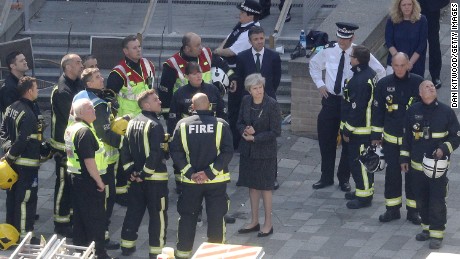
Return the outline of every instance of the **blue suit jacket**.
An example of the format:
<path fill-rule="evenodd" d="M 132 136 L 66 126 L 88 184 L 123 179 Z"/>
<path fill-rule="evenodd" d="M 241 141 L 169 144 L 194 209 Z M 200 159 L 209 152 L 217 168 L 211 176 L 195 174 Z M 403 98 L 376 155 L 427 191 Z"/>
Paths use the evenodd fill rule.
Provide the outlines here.
<path fill-rule="evenodd" d="M 265 92 L 272 98 L 276 99 L 276 91 L 280 83 L 281 75 L 281 60 L 279 54 L 269 49 L 265 48 L 264 53 L 262 59 L 261 70 L 260 72 L 266 80 L 265 87 Z M 256 73 L 256 67 L 254 59 L 252 52 L 252 48 L 246 50 L 239 53 L 237 57 L 236 69 L 236 73 L 238 77 L 237 93 L 244 95 L 248 93 L 244 88 L 244 81 L 247 76 L 251 74 Z"/>

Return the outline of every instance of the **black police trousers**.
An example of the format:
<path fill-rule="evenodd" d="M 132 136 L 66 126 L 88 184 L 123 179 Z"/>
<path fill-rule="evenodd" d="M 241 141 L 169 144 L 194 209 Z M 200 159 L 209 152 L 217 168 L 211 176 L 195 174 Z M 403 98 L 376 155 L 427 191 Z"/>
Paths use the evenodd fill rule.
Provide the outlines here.
<path fill-rule="evenodd" d="M 369 135 L 351 135 L 349 140 L 348 147 L 349 152 L 348 156 L 352 176 L 355 182 L 356 188 L 355 192 L 357 199 L 363 202 L 368 202 L 373 199 L 374 187 L 374 173 L 368 173 L 364 166 L 359 162 L 358 158 L 361 153 L 370 143 L 370 139 Z"/>
<path fill-rule="evenodd" d="M 404 174 L 405 179 L 405 183 L 406 205 L 407 210 L 414 210 L 417 208 L 414 194 L 412 190 L 412 174 L 406 173 L 402 173 L 401 170 L 399 158 L 400 158 L 400 146 L 392 143 L 384 142 L 383 145 L 383 151 L 385 156 L 386 166 L 385 183 L 384 187 L 385 187 L 384 193 L 386 209 L 388 210 L 392 210 L 401 208 L 402 204 L 402 174 Z"/>
<path fill-rule="evenodd" d="M 6 223 L 13 225 L 18 231 L 23 238 L 29 232 L 34 230 L 34 223 L 37 207 L 38 176 L 38 167 L 13 166 L 13 169 L 18 173 L 18 181 L 12 186 L 11 190 L 7 190 L 6 207 Z"/>
<path fill-rule="evenodd" d="M 430 232 L 430 237 L 438 238 L 442 239 L 444 235 L 445 225 L 447 221 L 447 213 L 446 198 L 448 190 L 448 179 L 446 176 L 447 172 L 442 176 L 435 179 L 431 179 L 424 174 L 423 172 L 411 169 L 410 174 L 412 174 L 413 179 L 412 184 L 422 222 L 422 227 Z"/>
<path fill-rule="evenodd" d="M 226 227 L 225 229 L 224 215 L 228 212 L 229 201 L 226 192 L 227 183 L 218 183 L 214 184 L 183 184 L 181 193 L 178 200 L 177 209 L 180 216 L 179 221 L 177 248 L 176 256 L 185 258 L 190 257 L 193 247 L 196 229 L 197 219 L 202 207 L 201 206 L 203 199 L 205 200 L 208 226 L 207 232 L 208 242 L 215 243 L 223 243 L 225 240 Z"/>
<path fill-rule="evenodd" d="M 98 192 L 96 182 L 91 178 L 73 174 L 71 177 L 72 179 L 72 185 L 74 210 L 73 221 L 73 244 L 80 246 L 88 246 L 93 240 L 95 244 L 96 255 L 102 255 L 106 254 L 105 245 L 106 214 L 105 209 L 105 192 Z"/>
<path fill-rule="evenodd" d="M 109 232 L 109 226 L 111 221 L 110 220 L 113 212 L 113 208 L 115 203 L 115 197 L 116 193 L 115 184 L 115 175 L 116 175 L 115 171 L 117 168 L 118 163 L 116 161 L 115 163 L 109 164 L 106 170 L 106 174 L 102 175 L 101 177 L 103 181 L 106 186 L 105 192 L 106 204 L 106 224 L 105 239 L 108 240 L 110 239 Z"/>
<path fill-rule="evenodd" d="M 167 212 L 168 206 L 168 192 L 167 181 L 155 181 L 145 180 L 142 182 L 131 182 L 128 194 L 128 200 L 129 202 L 123 224 L 121 235 L 121 246 L 122 250 L 127 250 L 134 249 L 136 245 L 136 241 L 138 237 L 138 230 L 146 209 L 149 211 L 149 253 L 155 255 L 160 254 L 162 249 L 165 245 L 168 220 Z"/>
<path fill-rule="evenodd" d="M 54 223 L 55 227 L 62 227 L 71 226 L 72 196 L 71 178 L 69 173 L 67 172 L 66 157 L 61 154 L 63 153 L 57 153 L 54 158 L 55 160 L 55 167 L 56 177 L 54 195 Z"/>
<path fill-rule="evenodd" d="M 334 174 L 338 134 L 340 125 L 340 118 L 341 98 L 342 97 L 330 94 L 328 98 L 322 98 L 322 108 L 318 116 L 317 125 L 318 138 L 321 156 L 321 181 L 332 183 L 334 180 Z M 342 150 L 337 175 L 339 183 L 349 182 L 350 174 L 350 168 L 348 158 L 348 150 L 346 142 L 342 141 Z"/>

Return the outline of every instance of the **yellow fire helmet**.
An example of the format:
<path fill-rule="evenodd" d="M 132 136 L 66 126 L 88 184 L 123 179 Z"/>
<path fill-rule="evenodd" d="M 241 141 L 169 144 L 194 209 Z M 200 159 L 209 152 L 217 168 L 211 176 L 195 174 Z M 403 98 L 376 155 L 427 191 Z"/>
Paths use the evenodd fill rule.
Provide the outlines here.
<path fill-rule="evenodd" d="M 127 129 L 128 125 L 128 120 L 122 117 L 118 117 L 120 118 L 116 118 L 111 124 L 111 130 L 117 134 L 120 135 L 124 135 Z"/>
<path fill-rule="evenodd" d="M 17 230 L 14 226 L 4 223 L 6 224 L 0 224 L 0 249 L 3 250 L 7 250 L 9 247 L 18 243 L 20 236 L 19 232 Z"/>
<path fill-rule="evenodd" d="M 15 184 L 18 179 L 18 175 L 17 174 L 6 161 L 0 161 L 0 188 L 4 190 L 9 189 L 13 186 L 14 182 Z"/>

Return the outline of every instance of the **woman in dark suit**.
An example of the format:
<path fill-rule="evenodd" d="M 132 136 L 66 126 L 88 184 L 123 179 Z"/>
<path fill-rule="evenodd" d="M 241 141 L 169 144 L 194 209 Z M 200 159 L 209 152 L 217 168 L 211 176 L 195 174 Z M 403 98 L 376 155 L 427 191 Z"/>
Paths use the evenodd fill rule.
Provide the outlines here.
<path fill-rule="evenodd" d="M 237 127 L 242 137 L 239 144 L 240 158 L 239 175 L 237 186 L 249 187 L 249 191 L 251 206 L 251 213 L 252 219 L 250 223 L 238 231 L 240 233 L 247 233 L 259 231 L 258 237 L 262 237 L 267 236 L 273 233 L 272 216 L 272 191 L 274 187 L 275 177 L 277 170 L 277 143 L 276 139 L 281 133 L 281 119 L 279 106 L 275 99 L 271 98 L 264 92 L 265 78 L 260 74 L 251 74 L 245 79 L 244 83 L 246 90 L 251 94 L 243 97 L 238 119 Z M 262 196 L 265 213 L 265 221 L 262 228 L 259 223 L 259 201 Z"/>

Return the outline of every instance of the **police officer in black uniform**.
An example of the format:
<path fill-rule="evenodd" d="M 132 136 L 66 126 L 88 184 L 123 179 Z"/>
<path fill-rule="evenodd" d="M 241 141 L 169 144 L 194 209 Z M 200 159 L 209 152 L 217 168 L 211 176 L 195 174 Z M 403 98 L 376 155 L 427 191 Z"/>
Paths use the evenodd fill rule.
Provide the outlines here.
<path fill-rule="evenodd" d="M 17 90 L 21 98 L 6 109 L 5 113 L 5 117 L 1 127 L 0 136 L 0 142 L 3 150 L 6 154 L 3 158 L 12 168 L 18 175 L 18 181 L 13 185 L 12 189 L 7 191 L 6 207 L 7 213 L 6 218 L 6 222 L 14 226 L 23 238 L 29 232 L 34 230 L 34 219 L 36 214 L 37 204 L 38 178 L 38 172 L 40 164 L 40 146 L 42 138 L 42 130 L 44 125 L 38 118 L 39 113 L 36 109 L 34 103 L 38 96 L 37 84 L 35 78 L 26 76 L 21 78 L 17 87 Z"/>
<path fill-rule="evenodd" d="M 350 56 L 350 61 L 352 66 L 353 76 L 345 85 L 343 92 L 342 110 L 341 117 L 343 124 L 342 133 L 344 141 L 348 143 L 348 156 L 351 173 L 356 185 L 356 189 L 354 193 L 348 193 L 344 196 L 350 200 L 347 204 L 348 209 L 357 209 L 370 206 L 373 198 L 374 188 L 373 174 L 369 174 L 357 159 L 363 150 L 370 144 L 371 122 L 371 113 L 374 87 L 376 82 L 376 72 L 369 67 L 370 52 L 365 46 L 353 46 L 353 50 Z"/>
<path fill-rule="evenodd" d="M 460 127 L 457 116 L 451 108 L 437 100 L 437 94 L 434 84 L 430 81 L 426 80 L 421 83 L 419 89 L 421 101 L 409 108 L 404 125 L 405 130 L 401 152 L 401 170 L 407 174 L 411 174 L 413 178 L 412 184 L 421 218 L 423 232 L 416 235 L 416 240 L 423 241 L 430 239 L 429 247 L 432 249 L 439 249 L 442 245 L 447 217 L 446 197 L 448 189 L 447 166 L 452 153 L 460 145 Z M 428 162 L 425 157 L 430 158 Z"/>
<path fill-rule="evenodd" d="M 225 229 L 224 216 L 227 212 L 229 204 L 226 192 L 226 186 L 230 179 L 228 166 L 233 154 L 233 146 L 232 135 L 228 125 L 223 119 L 214 117 L 213 112 L 209 110 L 210 103 L 206 95 L 198 92 L 192 99 L 192 108 L 195 112 L 193 116 L 182 119 L 177 124 L 171 144 L 171 156 L 175 165 L 179 170 L 182 188 L 177 205 L 179 216 L 178 239 L 177 243 L 176 258 L 189 258 L 192 252 L 198 216 L 203 198 L 205 199 L 208 224 L 208 242 L 221 243 L 225 240 Z"/>
<path fill-rule="evenodd" d="M 172 135 L 178 121 L 183 118 L 191 116 L 193 112 L 191 107 L 192 101 L 192 97 L 197 93 L 203 93 L 207 95 L 211 105 L 211 109 L 216 117 L 227 120 L 225 104 L 219 91 L 216 86 L 209 84 L 203 82 L 201 67 L 195 62 L 189 62 L 185 68 L 185 75 L 188 81 L 188 84 L 180 88 L 174 93 L 171 104 L 167 126 L 168 133 Z"/>
<path fill-rule="evenodd" d="M 75 122 L 71 123 L 66 129 L 64 137 L 67 160 L 66 164 L 68 172 L 71 173 L 72 191 L 72 198 L 74 209 L 73 245 L 88 246 L 93 240 L 95 243 L 95 252 L 98 259 L 107 259 L 111 258 L 107 253 L 105 248 L 104 235 L 106 226 L 105 203 L 105 184 L 100 176 L 106 173 L 107 165 L 105 158 L 104 146 L 103 142 L 99 140 L 92 125 L 96 118 L 95 110 L 90 100 L 83 98 L 72 103 L 72 109 Z"/>
<path fill-rule="evenodd" d="M 419 99 L 418 94 L 418 87 L 423 80 L 423 78 L 408 71 L 409 58 L 406 54 L 401 52 L 393 56 L 392 63 L 394 73 L 385 77 L 378 82 L 374 94 L 374 102 L 372 112 L 372 131 L 371 138 L 373 144 L 378 145 L 383 144 L 386 164 L 385 189 L 384 193 L 385 197 L 386 212 L 379 216 L 379 222 L 388 222 L 393 220 L 400 219 L 400 209 L 402 205 L 402 177 L 399 163 L 403 132 L 403 123 L 406 112 L 408 108 Z M 411 174 L 405 174 L 405 187 L 407 215 L 407 219 L 417 225 L 421 223 L 418 214 L 414 194 L 411 186 Z"/>
<path fill-rule="evenodd" d="M 123 166 L 126 174 L 130 175 L 131 184 L 128 194 L 128 206 L 121 233 L 121 241 L 122 253 L 125 257 L 131 255 L 136 249 L 137 232 L 147 207 L 149 214 L 149 255 L 151 259 L 155 259 L 157 255 L 161 253 L 166 241 L 166 232 L 168 219 L 167 215 L 168 203 L 168 175 L 165 162 L 168 157 L 168 135 L 165 134 L 157 114 L 161 112 L 161 102 L 153 89 L 144 92 L 139 95 L 138 100 L 139 106 L 143 112 L 130 121 L 123 143 L 121 151 Z"/>
<path fill-rule="evenodd" d="M 83 67 L 81 58 L 76 54 L 66 54 L 61 61 L 61 65 L 63 72 L 51 94 L 51 111 L 52 119 L 50 144 L 56 152 L 55 156 L 56 168 L 56 178 L 54 196 L 54 221 L 55 227 L 54 232 L 67 237 L 72 237 L 72 224 L 70 219 L 71 213 L 71 186 L 70 177 L 67 173 L 66 159 L 64 139 L 64 133 L 67 126 L 70 111 L 73 98 L 76 94 L 85 89 L 80 79 L 80 77 Z"/>

